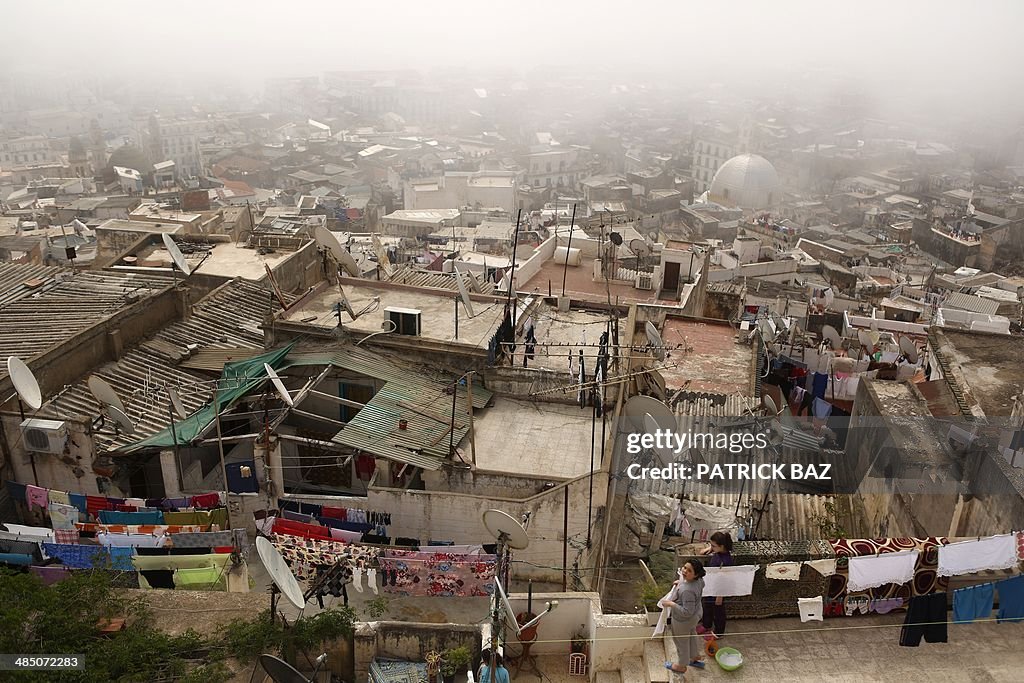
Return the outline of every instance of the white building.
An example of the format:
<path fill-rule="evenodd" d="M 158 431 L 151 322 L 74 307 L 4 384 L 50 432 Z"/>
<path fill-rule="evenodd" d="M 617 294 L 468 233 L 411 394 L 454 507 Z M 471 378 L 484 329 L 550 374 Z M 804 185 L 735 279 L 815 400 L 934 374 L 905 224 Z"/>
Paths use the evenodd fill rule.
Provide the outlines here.
<path fill-rule="evenodd" d="M 56 150 L 51 148 L 47 136 L 27 136 L 6 140 L 0 142 L 0 168 L 9 168 L 13 166 L 26 166 L 57 163 L 61 161 L 60 155 Z"/>
<path fill-rule="evenodd" d="M 117 176 L 117 179 L 122 191 L 128 193 L 141 193 L 143 190 L 143 181 L 139 170 L 117 166 L 114 166 L 114 170 Z"/>
<path fill-rule="evenodd" d="M 517 208 L 516 197 L 516 179 L 514 174 L 509 172 L 448 172 L 439 177 L 427 179 L 416 179 L 406 182 L 404 189 L 404 205 L 406 209 L 447 209 L 467 207 L 499 208 L 511 214 Z"/>
<path fill-rule="evenodd" d="M 719 168 L 712 181 L 709 190 L 710 199 L 720 204 L 748 209 L 766 209 L 777 203 L 781 198 L 779 177 L 772 164 L 759 155 L 743 154 L 729 160 Z"/>

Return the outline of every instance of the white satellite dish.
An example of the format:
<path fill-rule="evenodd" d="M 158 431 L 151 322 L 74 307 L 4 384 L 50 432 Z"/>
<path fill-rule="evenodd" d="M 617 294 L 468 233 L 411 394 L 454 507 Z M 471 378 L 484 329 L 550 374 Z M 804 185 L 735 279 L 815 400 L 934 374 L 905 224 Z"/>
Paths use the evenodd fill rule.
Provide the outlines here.
<path fill-rule="evenodd" d="M 123 413 L 125 410 L 123 403 L 116 392 L 110 384 L 95 374 L 88 378 L 87 385 L 89 390 L 98 401 L 105 406 L 110 406 L 116 408 Z"/>
<path fill-rule="evenodd" d="M 907 360 L 912 364 L 916 364 L 919 359 L 919 353 L 915 344 L 907 337 L 905 336 L 900 338 L 899 343 L 900 348 Z"/>
<path fill-rule="evenodd" d="M 175 412 L 183 419 L 188 418 L 188 413 L 182 403 L 176 390 L 170 387 L 166 387 L 170 402 Z"/>
<path fill-rule="evenodd" d="M 648 434 L 656 434 L 662 428 L 651 414 L 646 413 L 643 418 L 645 432 Z M 659 448 L 655 445 L 655 450 L 663 457 L 671 460 L 673 455 L 673 449 L 667 446 Z"/>
<path fill-rule="evenodd" d="M 770 414 L 774 416 L 778 415 L 779 410 L 773 398 L 769 395 L 765 393 L 762 398 L 763 403 L 768 410 Z"/>
<path fill-rule="evenodd" d="M 529 544 L 529 537 L 521 524 L 510 515 L 500 510 L 492 509 L 484 512 L 482 518 L 483 523 L 488 532 L 496 539 L 501 540 L 511 548 L 519 550 L 527 548 Z"/>
<path fill-rule="evenodd" d="M 468 315 L 472 317 L 475 315 L 470 298 L 457 266 L 453 263 L 454 274 L 456 283 L 464 306 Z"/>
<path fill-rule="evenodd" d="M 663 402 L 649 396 L 641 395 L 636 395 L 627 400 L 624 406 L 625 413 L 630 419 L 630 423 L 633 428 L 639 430 L 646 428 L 646 417 L 651 416 L 661 429 L 677 430 L 677 419 L 668 406 Z"/>
<path fill-rule="evenodd" d="M 130 435 L 135 433 L 135 425 L 124 411 L 113 405 L 107 404 L 104 410 L 117 424 L 120 428 L 120 432 Z"/>
<path fill-rule="evenodd" d="M 337 262 L 341 266 L 353 277 L 361 277 L 362 273 L 351 254 L 344 249 L 334 234 L 322 226 L 318 226 L 314 233 L 315 239 L 318 245 L 329 251 Z"/>
<path fill-rule="evenodd" d="M 659 361 L 663 361 L 665 358 L 664 342 L 656 326 L 651 321 L 647 321 L 645 325 L 645 330 L 649 343 L 652 347 L 652 352 Z"/>
<path fill-rule="evenodd" d="M 269 378 L 283 401 L 289 406 L 293 406 L 294 402 L 287 389 L 274 369 L 269 364 L 265 363 L 264 366 Z"/>
<path fill-rule="evenodd" d="M 305 608 L 305 599 L 302 591 L 297 581 L 283 558 L 269 540 L 263 537 L 257 537 L 256 544 L 258 554 L 273 582 L 289 601 L 300 610 Z"/>
<path fill-rule="evenodd" d="M 824 325 L 822 329 L 822 337 L 828 341 L 830 345 L 835 351 L 842 347 L 842 340 L 835 328 L 829 325 Z"/>
<path fill-rule="evenodd" d="M 39 385 L 33 373 L 25 363 L 15 356 L 8 356 L 7 369 L 19 398 L 33 410 L 39 410 L 42 405 L 42 397 Z"/>
<path fill-rule="evenodd" d="M 867 331 L 863 330 L 858 330 L 858 340 L 861 346 L 866 349 L 872 349 L 874 346 L 871 336 Z"/>
<path fill-rule="evenodd" d="M 165 247 L 169 253 L 174 264 L 186 277 L 191 274 L 191 270 L 182 253 L 174 241 L 168 233 L 162 233 L 162 239 Z"/>

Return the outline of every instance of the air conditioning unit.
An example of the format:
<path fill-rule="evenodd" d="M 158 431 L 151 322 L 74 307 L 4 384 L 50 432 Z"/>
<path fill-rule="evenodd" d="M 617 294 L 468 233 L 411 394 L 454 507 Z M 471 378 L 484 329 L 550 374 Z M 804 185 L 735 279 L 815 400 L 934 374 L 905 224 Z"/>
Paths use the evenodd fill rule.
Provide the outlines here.
<path fill-rule="evenodd" d="M 411 309 L 395 307 L 389 307 L 384 309 L 385 321 L 384 325 L 385 329 L 393 330 L 397 334 L 413 336 L 419 336 L 421 329 L 421 311 L 416 309 Z"/>
<path fill-rule="evenodd" d="M 61 421 L 31 418 L 23 421 L 20 426 L 22 437 L 26 450 L 40 453 L 63 454 L 67 441 L 67 430 L 65 422 Z"/>
<path fill-rule="evenodd" d="M 646 272 L 638 272 L 635 281 L 635 288 L 639 290 L 653 290 L 653 274 Z"/>

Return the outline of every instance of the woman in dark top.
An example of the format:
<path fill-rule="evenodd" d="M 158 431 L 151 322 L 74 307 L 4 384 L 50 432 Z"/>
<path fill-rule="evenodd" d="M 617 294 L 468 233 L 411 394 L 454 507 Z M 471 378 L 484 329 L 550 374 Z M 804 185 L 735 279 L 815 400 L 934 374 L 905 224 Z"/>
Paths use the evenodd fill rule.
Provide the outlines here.
<path fill-rule="evenodd" d="M 700 631 L 705 633 L 710 632 L 718 638 L 725 634 L 726 610 L 723 597 L 704 597 L 703 602 L 703 613 Z M 710 538 L 710 545 L 703 553 L 710 556 L 707 562 L 707 567 L 719 567 L 732 566 L 734 562 L 731 554 L 733 542 L 729 533 L 725 532 L 716 532 Z"/>

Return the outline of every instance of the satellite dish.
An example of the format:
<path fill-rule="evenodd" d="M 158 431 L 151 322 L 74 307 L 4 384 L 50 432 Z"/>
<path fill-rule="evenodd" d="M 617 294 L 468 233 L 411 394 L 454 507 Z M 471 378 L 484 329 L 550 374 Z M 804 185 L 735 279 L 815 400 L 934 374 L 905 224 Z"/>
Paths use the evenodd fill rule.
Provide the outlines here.
<path fill-rule="evenodd" d="M 116 408 L 123 413 L 125 410 L 123 403 L 111 385 L 107 382 L 98 376 L 93 375 L 88 378 L 87 385 L 89 390 L 96 399 L 103 405 Z"/>
<path fill-rule="evenodd" d="M 827 340 L 833 349 L 838 350 L 842 345 L 842 340 L 835 328 L 829 325 L 824 325 L 822 329 L 822 337 Z"/>
<path fill-rule="evenodd" d="M 9 356 L 7 363 L 8 372 L 15 389 L 20 399 L 34 410 L 38 410 L 42 405 L 42 397 L 40 388 L 34 375 L 27 365 L 20 359 L 15 356 Z"/>
<path fill-rule="evenodd" d="M 863 330 L 858 330 L 858 340 L 861 346 L 867 349 L 870 349 L 874 347 L 871 336 L 867 331 Z"/>
<path fill-rule="evenodd" d="M 629 248 L 640 260 L 651 254 L 651 248 L 645 240 L 641 239 L 632 239 L 629 244 Z"/>
<path fill-rule="evenodd" d="M 121 432 L 130 435 L 135 433 L 135 425 L 124 411 L 113 405 L 106 404 L 104 412 L 112 418 L 117 424 Z"/>
<path fill-rule="evenodd" d="M 263 537 L 257 537 L 256 542 L 257 552 L 273 582 L 291 603 L 300 610 L 305 608 L 305 599 L 302 591 L 297 581 L 283 558 L 269 540 Z"/>
<path fill-rule="evenodd" d="M 763 403 L 768 410 L 770 414 L 774 416 L 778 415 L 779 410 L 773 398 L 769 395 L 765 393 L 762 398 Z"/>
<path fill-rule="evenodd" d="M 878 333 L 878 327 L 877 322 L 872 321 L 874 322 L 870 322 L 869 329 L 871 332 Z"/>
<path fill-rule="evenodd" d="M 488 532 L 496 539 L 500 539 L 504 536 L 504 542 L 513 549 L 526 549 L 529 545 L 529 537 L 521 524 L 510 515 L 500 510 L 492 509 L 484 512 L 482 517 L 483 523 Z"/>
<path fill-rule="evenodd" d="M 649 344 L 653 347 L 652 351 L 654 355 L 659 361 L 663 361 L 665 357 L 665 352 L 663 340 L 655 325 L 651 321 L 647 321 L 645 325 L 645 329 Z"/>
<path fill-rule="evenodd" d="M 919 354 L 916 345 L 907 337 L 905 336 L 900 338 L 899 343 L 900 348 L 909 363 L 915 364 L 919 361 Z"/>
<path fill-rule="evenodd" d="M 632 427 L 637 430 L 646 429 L 646 416 L 651 416 L 661 429 L 677 430 L 677 420 L 671 409 L 663 402 L 649 396 L 637 395 L 627 400 L 624 407 L 625 413 L 631 420 Z"/>
<path fill-rule="evenodd" d="M 259 658 L 260 665 L 263 670 L 275 683 L 308 683 L 308 679 L 301 673 L 284 661 L 275 656 L 267 654 L 261 654 Z"/>
<path fill-rule="evenodd" d="M 647 413 L 643 416 L 644 427 L 647 434 L 654 434 L 662 428 L 651 414 Z M 658 448 L 656 446 L 655 449 L 661 456 L 669 458 L 673 457 L 673 452 L 671 448 L 667 447 Z"/>
<path fill-rule="evenodd" d="M 623 243 L 623 239 L 620 233 L 612 231 L 609 235 L 609 240 L 618 247 Z"/>
<path fill-rule="evenodd" d="M 162 239 L 165 247 L 169 253 L 174 264 L 186 277 L 191 274 L 191 270 L 182 253 L 174 241 L 168 233 L 162 233 Z"/>
<path fill-rule="evenodd" d="M 274 369 L 269 364 L 265 363 L 264 366 L 269 378 L 283 401 L 289 406 L 293 406 L 294 402 L 287 389 Z"/>
<path fill-rule="evenodd" d="M 318 245 L 329 251 L 337 262 L 341 266 L 353 277 L 361 277 L 361 271 L 350 253 L 344 249 L 334 234 L 322 226 L 318 226 L 314 233 L 315 239 Z"/>
<path fill-rule="evenodd" d="M 475 315 L 470 298 L 462 279 L 461 274 L 456 266 L 453 264 L 455 279 L 462 301 L 468 315 L 472 317 Z"/>
<path fill-rule="evenodd" d="M 877 346 L 881 337 L 880 333 L 876 330 L 868 330 L 868 335 L 870 339 L 873 346 Z"/>
<path fill-rule="evenodd" d="M 182 403 L 176 390 L 170 387 L 166 387 L 167 392 L 172 406 L 175 412 L 183 419 L 188 418 L 188 413 Z"/>

